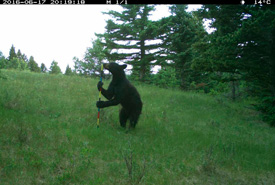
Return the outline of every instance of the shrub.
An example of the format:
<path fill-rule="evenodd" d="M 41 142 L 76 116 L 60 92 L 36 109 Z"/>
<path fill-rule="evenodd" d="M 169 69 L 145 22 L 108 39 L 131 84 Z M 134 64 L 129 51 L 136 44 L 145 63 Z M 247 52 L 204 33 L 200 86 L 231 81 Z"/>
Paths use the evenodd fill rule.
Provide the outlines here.
<path fill-rule="evenodd" d="M 263 121 L 264 121 L 271 125 L 271 126 L 275 126 L 275 98 L 274 96 L 270 96 L 268 97 L 264 97 L 261 101 L 256 107 L 260 112 L 261 110 Z"/>
<path fill-rule="evenodd" d="M 163 68 L 156 74 L 152 77 L 152 83 L 158 86 L 166 88 L 171 87 L 173 88 L 181 86 L 180 85 L 180 80 L 176 78 L 176 72 L 174 68 L 170 67 L 167 67 Z"/>

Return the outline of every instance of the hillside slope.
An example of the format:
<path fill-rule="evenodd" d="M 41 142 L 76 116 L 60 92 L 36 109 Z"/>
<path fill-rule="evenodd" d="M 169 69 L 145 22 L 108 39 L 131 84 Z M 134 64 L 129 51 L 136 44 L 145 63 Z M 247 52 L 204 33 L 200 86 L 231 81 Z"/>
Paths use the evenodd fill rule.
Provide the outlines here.
<path fill-rule="evenodd" d="M 0 85 L 0 184 L 146 184 L 275 184 L 275 129 L 259 121 L 257 113 L 240 103 L 232 103 L 202 94 L 190 93 L 169 89 L 162 89 L 147 85 L 136 85 L 141 95 L 144 105 L 143 111 L 137 127 L 134 131 L 127 132 L 119 126 L 118 116 L 119 106 L 102 109 L 100 120 L 100 129 L 96 128 L 97 109 L 95 103 L 98 98 L 98 92 L 96 86 L 98 79 L 91 79 L 58 75 L 40 74 L 24 72 L 1 70 Z M 104 81 L 106 87 L 109 83 Z"/>

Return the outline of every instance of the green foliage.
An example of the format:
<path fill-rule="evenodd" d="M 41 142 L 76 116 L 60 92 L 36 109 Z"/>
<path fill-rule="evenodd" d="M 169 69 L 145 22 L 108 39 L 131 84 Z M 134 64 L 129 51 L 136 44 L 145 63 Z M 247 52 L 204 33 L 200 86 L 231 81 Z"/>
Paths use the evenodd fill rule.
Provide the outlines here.
<path fill-rule="evenodd" d="M 212 95 L 219 95 L 229 92 L 229 87 L 228 83 L 221 82 L 217 81 L 210 81 L 212 82 L 211 86 L 212 84 L 212 88 L 210 90 L 209 94 Z"/>
<path fill-rule="evenodd" d="M 26 70 L 28 69 L 28 65 L 24 60 L 17 58 L 13 58 L 12 60 L 8 61 L 7 65 L 6 66 L 7 69 L 15 69 L 22 70 Z"/>
<path fill-rule="evenodd" d="M 74 72 L 75 74 L 79 74 L 80 76 L 83 75 L 86 67 L 84 62 L 78 58 L 76 57 L 73 58 L 74 66 Z"/>
<path fill-rule="evenodd" d="M 108 53 L 107 49 L 104 46 L 99 38 L 92 42 L 92 46 L 91 48 L 87 48 L 84 59 L 84 61 L 80 61 L 79 59 L 75 58 L 74 58 L 76 67 L 77 66 L 79 66 L 78 72 L 86 76 L 88 75 L 91 76 L 98 76 L 100 73 L 101 69 L 101 65 L 106 58 L 106 53 Z"/>
<path fill-rule="evenodd" d="M 41 63 L 41 67 L 40 68 L 42 73 L 46 73 L 47 71 L 47 69 L 44 63 Z"/>
<path fill-rule="evenodd" d="M 166 66 L 168 67 L 164 67 L 159 70 L 157 74 L 153 75 L 152 76 L 151 83 L 152 83 L 160 87 L 168 88 L 171 87 L 173 88 L 180 87 L 180 81 L 177 77 L 176 74 L 176 70 L 172 67 Z"/>
<path fill-rule="evenodd" d="M 21 49 L 19 49 L 16 55 L 16 58 L 21 59 L 23 60 L 23 56 L 20 50 Z"/>
<path fill-rule="evenodd" d="M 54 61 L 51 63 L 51 64 L 49 73 L 52 74 L 58 74 L 62 73 L 60 67 L 58 66 L 58 62 Z"/>
<path fill-rule="evenodd" d="M 13 58 L 17 58 L 16 51 L 15 53 L 15 48 L 12 44 L 10 51 L 9 52 L 9 57 L 8 58 L 10 62 L 11 60 L 12 62 Z"/>
<path fill-rule="evenodd" d="M 12 47 L 11 47 L 8 59 L 5 59 L 3 55 L 2 57 L 2 53 L 0 53 L 0 69 L 13 69 L 22 70 L 26 70 L 28 69 L 28 65 L 27 63 L 28 61 L 25 54 L 22 54 L 20 50 L 19 49 L 16 55 L 15 48 L 12 44 Z"/>
<path fill-rule="evenodd" d="M 238 40 L 236 36 L 241 24 L 243 18 L 246 15 L 242 13 L 244 10 L 242 6 L 237 6 L 227 5 L 223 6 L 211 5 L 205 5 L 201 11 L 197 12 L 197 16 L 200 17 L 215 20 L 211 22 L 211 27 L 215 29 L 214 33 L 204 37 L 192 46 L 194 50 L 194 57 L 192 63 L 192 69 L 206 73 L 210 73 L 211 78 L 208 80 L 211 80 L 207 83 L 212 85 L 210 91 L 212 95 L 216 94 L 230 92 L 231 97 L 234 101 L 236 98 L 236 90 L 238 87 L 236 86 L 243 77 L 240 69 L 241 65 L 243 65 L 240 61 L 240 53 L 237 48 L 238 46 Z"/>
<path fill-rule="evenodd" d="M 204 31 L 202 24 L 197 17 L 193 14 L 186 12 L 187 5 L 174 5 L 170 7 L 171 15 L 170 17 L 164 18 L 158 21 L 159 27 L 158 29 L 161 36 L 157 38 L 164 40 L 162 45 L 165 49 L 161 56 L 157 57 L 157 64 L 163 67 L 168 63 L 173 65 L 176 71 L 176 76 L 180 81 L 180 85 L 182 89 L 187 90 L 192 82 L 201 82 L 201 74 L 195 71 L 191 68 L 191 64 L 193 57 L 193 49 L 191 46 L 203 36 L 207 33 Z M 165 56 L 162 55 L 165 54 Z"/>
<path fill-rule="evenodd" d="M 15 57 L 10 60 L 9 61 L 7 68 L 10 69 L 20 69 L 21 65 L 20 67 L 20 62 L 18 58 Z"/>
<path fill-rule="evenodd" d="M 272 126 L 275 127 L 275 98 L 274 96 L 272 97 L 264 97 L 262 98 L 260 103 L 256 106 L 258 110 L 262 112 L 262 116 L 264 121 L 268 123 Z"/>
<path fill-rule="evenodd" d="M 21 59 L 19 59 L 20 65 L 20 70 L 28 70 L 28 64 L 25 60 Z"/>
<path fill-rule="evenodd" d="M 149 52 L 155 49 L 159 49 L 159 44 L 155 44 L 147 45 L 146 42 L 150 40 L 154 40 L 158 33 L 156 32 L 157 26 L 155 22 L 149 20 L 149 15 L 154 9 L 154 5 L 122 5 L 123 10 L 122 12 L 110 11 L 103 14 L 111 15 L 113 19 L 107 20 L 106 31 L 104 34 L 95 34 L 102 39 L 105 46 L 107 47 L 105 51 L 108 61 L 116 61 L 125 62 L 134 66 L 132 70 L 133 74 L 139 77 L 139 80 L 144 81 L 145 77 L 150 74 L 150 67 L 155 65 L 151 62 L 155 60 L 154 56 L 160 53 L 158 52 Z"/>
<path fill-rule="evenodd" d="M 151 184 L 274 184 L 275 180 L 274 169 L 275 171 L 274 154 L 275 142 L 274 129 L 259 120 L 258 113 L 251 109 L 245 108 L 250 104 L 244 103 L 235 103 L 203 94 L 181 91 L 177 89 L 165 89 L 145 84 L 135 85 L 140 92 L 144 105 L 143 111 L 136 129 L 127 133 L 120 127 L 118 117 L 119 106 L 101 110 L 100 119 L 100 129 L 96 127 L 97 110 L 95 103 L 98 98 L 98 91 L 96 87 L 98 79 L 74 77 L 68 77 L 64 75 L 51 75 L 43 73 L 33 73 L 25 71 L 5 70 L 0 70 L 8 79 L 0 79 L 0 176 L 2 184 L 65 184 L 128 184 L 132 183 Z"/>
<path fill-rule="evenodd" d="M 193 45 L 195 53 L 195 57 L 192 64 L 193 69 L 203 72 L 218 74 L 216 79 L 223 83 L 230 82 L 228 85 L 231 89 L 232 100 L 236 99 L 236 90 L 241 81 L 245 81 L 248 86 L 246 94 L 260 98 L 260 109 L 263 113 L 265 120 L 270 120 L 265 117 L 270 116 L 271 121 L 273 118 L 273 114 L 268 107 L 273 104 L 266 105 L 265 97 L 266 98 L 275 96 L 275 56 L 273 51 L 275 47 L 274 42 L 275 28 L 275 10 L 273 6 L 255 6 L 209 5 L 204 5 L 197 15 L 200 17 L 212 20 L 211 27 L 216 29 L 214 32 Z M 218 77 L 226 77 L 226 79 Z"/>
<path fill-rule="evenodd" d="M 240 27 L 240 22 L 244 15 L 240 15 L 243 9 L 242 6 L 224 5 L 226 6 L 205 5 L 203 11 L 204 18 L 215 19 L 212 23 L 212 27 L 216 28 L 216 31 L 207 37 L 199 41 L 199 44 L 195 45 L 196 52 L 201 53 L 201 55 L 197 55 L 193 62 L 193 67 L 200 70 L 214 72 L 225 72 L 235 74 L 240 65 L 238 56 L 238 52 L 236 48 L 238 44 L 237 38 L 235 37 L 235 33 Z"/>
<path fill-rule="evenodd" d="M 161 22 L 166 32 L 165 44 L 168 52 L 167 53 L 166 60 L 172 61 L 176 70 L 177 77 L 180 81 L 181 88 L 187 90 L 190 85 L 192 81 L 200 81 L 199 76 L 201 75 L 195 71 L 191 68 L 191 64 L 193 57 L 193 49 L 191 46 L 202 37 L 205 36 L 206 32 L 203 28 L 202 23 L 198 21 L 197 17 L 187 12 L 186 13 L 187 5 L 174 5 L 170 7 L 171 15 L 170 17 L 162 19 Z"/>
<path fill-rule="evenodd" d="M 35 72 L 40 72 L 41 70 L 38 65 L 35 61 L 33 56 L 31 56 L 29 60 L 28 64 L 30 71 Z"/>
<path fill-rule="evenodd" d="M 70 65 L 67 65 L 65 73 L 65 75 L 70 76 L 74 75 L 73 74 L 73 73 L 70 67 L 68 66 Z"/>
<path fill-rule="evenodd" d="M 4 56 L 2 52 L 0 50 L 0 69 L 2 69 L 6 68 L 7 62 L 7 61 Z"/>

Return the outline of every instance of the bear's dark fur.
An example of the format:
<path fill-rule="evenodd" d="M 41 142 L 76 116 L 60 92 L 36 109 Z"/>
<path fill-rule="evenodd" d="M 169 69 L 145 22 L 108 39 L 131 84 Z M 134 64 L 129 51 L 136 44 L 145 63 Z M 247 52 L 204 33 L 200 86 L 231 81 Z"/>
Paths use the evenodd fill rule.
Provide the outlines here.
<path fill-rule="evenodd" d="M 102 95 L 110 101 L 97 101 L 96 105 L 98 108 L 102 108 L 106 107 L 113 106 L 120 104 L 122 105 L 122 110 L 121 108 L 119 116 L 120 122 L 121 127 L 126 127 L 126 123 L 129 118 L 130 122 L 130 128 L 135 128 L 136 125 L 142 109 L 142 102 L 139 94 L 135 87 L 126 79 L 126 76 L 124 70 L 127 66 L 128 65 L 121 65 L 114 63 L 110 63 L 108 64 L 104 64 L 104 68 L 108 70 L 112 73 L 112 80 L 107 90 L 106 90 L 102 87 L 103 83 L 99 81 L 97 85 L 98 89 L 102 88 Z"/>

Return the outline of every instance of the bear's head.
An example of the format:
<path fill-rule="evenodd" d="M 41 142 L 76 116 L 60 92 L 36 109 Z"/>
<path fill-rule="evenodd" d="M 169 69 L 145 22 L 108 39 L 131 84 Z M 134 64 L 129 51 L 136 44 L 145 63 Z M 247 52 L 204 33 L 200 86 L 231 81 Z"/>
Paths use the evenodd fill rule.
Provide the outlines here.
<path fill-rule="evenodd" d="M 115 63 L 111 62 L 113 63 L 104 64 L 103 67 L 112 73 L 113 76 L 120 75 L 118 76 L 125 74 L 124 71 L 124 70 L 127 66 L 126 64 L 122 65 L 116 64 L 118 63 Z"/>

